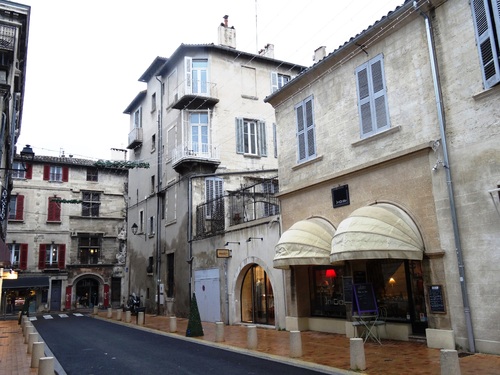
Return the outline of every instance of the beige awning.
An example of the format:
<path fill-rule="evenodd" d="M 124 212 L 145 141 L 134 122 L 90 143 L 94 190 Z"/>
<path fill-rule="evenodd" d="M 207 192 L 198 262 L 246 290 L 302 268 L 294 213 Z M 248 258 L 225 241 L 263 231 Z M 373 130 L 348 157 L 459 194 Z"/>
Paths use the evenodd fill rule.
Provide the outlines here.
<path fill-rule="evenodd" d="M 282 234 L 278 243 L 275 247 L 275 256 L 273 262 L 274 268 L 287 269 L 291 266 L 300 265 L 326 265 L 330 264 L 331 241 L 335 232 L 335 227 L 328 221 L 319 217 L 311 217 L 311 218 L 297 222 Z"/>
<path fill-rule="evenodd" d="M 349 260 L 372 259 L 397 259 L 422 260 L 424 248 L 423 242 L 419 230 L 410 216 L 401 209 L 391 204 L 380 203 L 370 206 L 363 207 L 353 211 L 351 215 L 340 223 L 332 241 L 330 260 L 333 263 Z"/>

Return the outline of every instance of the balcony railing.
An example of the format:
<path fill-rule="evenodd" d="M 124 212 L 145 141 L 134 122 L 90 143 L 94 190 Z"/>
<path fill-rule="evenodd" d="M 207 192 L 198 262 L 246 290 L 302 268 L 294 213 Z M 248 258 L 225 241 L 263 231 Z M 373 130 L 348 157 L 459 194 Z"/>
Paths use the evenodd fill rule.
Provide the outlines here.
<path fill-rule="evenodd" d="M 142 144 L 143 142 L 143 129 L 141 128 L 135 128 L 129 133 L 128 138 L 128 149 L 132 149 Z"/>
<path fill-rule="evenodd" d="M 0 49 L 13 51 L 14 50 L 15 42 L 16 28 L 11 26 L 4 25 L 0 25 Z"/>
<path fill-rule="evenodd" d="M 169 101 L 169 104 L 176 109 L 204 109 L 212 107 L 219 102 L 217 94 L 217 84 L 210 82 L 199 82 L 195 90 L 185 86 L 189 86 L 184 81 L 180 83 L 175 92 Z"/>
<path fill-rule="evenodd" d="M 182 162 L 187 161 L 201 161 L 214 162 L 218 163 L 220 161 L 219 152 L 217 146 L 209 144 L 199 144 L 195 145 L 186 143 L 178 146 L 172 150 L 172 164 L 174 167 Z"/>

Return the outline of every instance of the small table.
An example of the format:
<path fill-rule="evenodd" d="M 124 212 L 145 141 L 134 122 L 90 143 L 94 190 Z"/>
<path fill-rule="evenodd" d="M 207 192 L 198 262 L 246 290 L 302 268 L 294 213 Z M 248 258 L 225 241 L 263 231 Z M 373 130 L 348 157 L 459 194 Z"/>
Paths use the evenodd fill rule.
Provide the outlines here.
<path fill-rule="evenodd" d="M 378 342 L 381 346 L 381 342 L 375 330 L 375 323 L 377 320 L 378 315 L 373 315 L 353 315 L 353 319 L 356 319 L 352 323 L 354 327 L 360 326 L 363 327 L 363 332 L 361 336 L 364 337 L 364 341 L 365 343 L 369 337 L 374 341 Z"/>

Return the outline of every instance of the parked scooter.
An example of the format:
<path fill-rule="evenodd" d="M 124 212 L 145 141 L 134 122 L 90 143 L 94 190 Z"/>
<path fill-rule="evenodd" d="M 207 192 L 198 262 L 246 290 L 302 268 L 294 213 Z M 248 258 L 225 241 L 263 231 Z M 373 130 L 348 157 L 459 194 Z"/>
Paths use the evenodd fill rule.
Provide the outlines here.
<path fill-rule="evenodd" d="M 132 315 L 137 315 L 139 307 L 140 307 L 140 298 L 138 295 L 137 297 L 135 293 L 132 293 L 129 297 L 128 301 L 127 302 L 127 307 L 131 312 Z"/>

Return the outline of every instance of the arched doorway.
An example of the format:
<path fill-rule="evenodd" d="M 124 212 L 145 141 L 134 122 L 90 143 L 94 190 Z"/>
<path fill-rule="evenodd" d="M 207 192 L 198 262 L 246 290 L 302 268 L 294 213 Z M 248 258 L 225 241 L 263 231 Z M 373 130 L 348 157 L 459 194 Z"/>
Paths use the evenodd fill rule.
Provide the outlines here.
<path fill-rule="evenodd" d="M 261 266 L 257 265 L 252 265 L 247 271 L 244 277 L 241 292 L 241 312 L 242 322 L 275 325 L 274 297 L 272 286 L 267 274 Z"/>
<path fill-rule="evenodd" d="M 76 305 L 83 308 L 90 308 L 98 304 L 99 298 L 99 282 L 92 278 L 85 278 L 78 281 L 76 285 Z"/>

